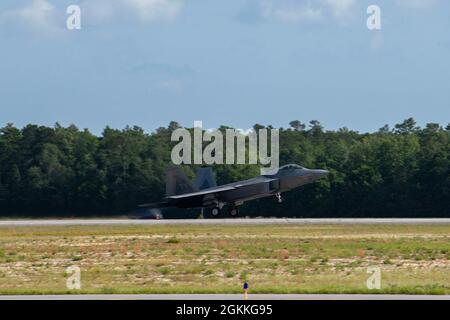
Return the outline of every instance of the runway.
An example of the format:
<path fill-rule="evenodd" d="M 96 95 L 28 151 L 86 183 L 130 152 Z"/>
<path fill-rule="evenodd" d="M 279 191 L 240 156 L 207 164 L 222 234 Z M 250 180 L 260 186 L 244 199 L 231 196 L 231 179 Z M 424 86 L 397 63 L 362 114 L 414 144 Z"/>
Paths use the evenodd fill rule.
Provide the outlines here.
<path fill-rule="evenodd" d="M 103 294 L 95 295 L 86 295 L 4 295 L 0 296 L 0 300 L 38 300 L 42 301 L 47 300 L 215 300 L 219 301 L 230 300 L 244 300 L 242 294 L 138 294 L 134 295 L 118 294 L 113 294 L 109 295 Z M 450 295 L 397 295 L 375 294 L 250 294 L 248 299 L 251 300 L 337 300 L 445 300 L 450 301 Z"/>
<path fill-rule="evenodd" d="M 204 225 L 256 225 L 279 224 L 307 225 L 320 224 L 343 225 L 360 225 L 367 224 L 374 225 L 378 224 L 399 225 L 441 224 L 450 224 L 450 219 L 444 218 L 427 218 L 423 219 L 403 218 L 335 218 L 315 219 L 311 218 L 307 219 L 281 218 L 258 218 L 252 219 L 241 218 L 237 219 L 188 219 L 184 220 L 178 219 L 150 220 L 114 219 L 50 219 L 6 220 L 0 220 L 0 227 L 43 226 L 69 226 L 112 225 Z"/>

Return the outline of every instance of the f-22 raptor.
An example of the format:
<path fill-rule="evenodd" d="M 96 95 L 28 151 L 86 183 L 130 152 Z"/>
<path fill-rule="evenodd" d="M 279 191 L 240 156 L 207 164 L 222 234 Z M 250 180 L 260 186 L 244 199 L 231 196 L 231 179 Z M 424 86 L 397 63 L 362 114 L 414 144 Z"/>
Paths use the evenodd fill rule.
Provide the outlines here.
<path fill-rule="evenodd" d="M 146 204 L 140 205 L 141 208 L 200 208 L 209 210 L 209 214 L 214 218 L 221 217 L 224 206 L 227 206 L 229 215 L 233 217 L 237 216 L 239 213 L 238 207 L 247 201 L 266 197 L 275 196 L 280 204 L 282 201 L 282 193 L 306 184 L 314 182 L 328 174 L 328 170 L 316 169 L 308 169 L 295 164 L 290 164 L 281 167 L 273 174 L 262 175 L 254 178 L 218 186 L 217 187 L 211 167 L 198 169 L 195 179 L 192 184 L 187 177 L 179 167 L 173 166 L 168 169 L 166 175 L 166 197 L 160 203 Z"/>

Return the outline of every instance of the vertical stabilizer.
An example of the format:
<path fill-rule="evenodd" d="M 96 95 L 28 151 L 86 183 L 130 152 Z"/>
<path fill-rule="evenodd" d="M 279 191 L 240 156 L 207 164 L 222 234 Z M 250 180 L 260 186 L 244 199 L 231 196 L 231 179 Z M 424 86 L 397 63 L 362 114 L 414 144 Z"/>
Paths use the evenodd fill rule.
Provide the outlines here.
<path fill-rule="evenodd" d="M 166 174 L 166 196 L 170 196 L 183 194 L 198 191 L 192 184 L 189 180 L 185 174 L 180 168 L 181 167 L 173 166 L 167 169 Z"/>
<path fill-rule="evenodd" d="M 208 188 L 215 187 L 217 186 L 211 166 L 206 168 L 199 168 L 197 171 L 196 177 L 194 183 L 194 187 L 198 189 L 199 190 L 203 190 Z"/>

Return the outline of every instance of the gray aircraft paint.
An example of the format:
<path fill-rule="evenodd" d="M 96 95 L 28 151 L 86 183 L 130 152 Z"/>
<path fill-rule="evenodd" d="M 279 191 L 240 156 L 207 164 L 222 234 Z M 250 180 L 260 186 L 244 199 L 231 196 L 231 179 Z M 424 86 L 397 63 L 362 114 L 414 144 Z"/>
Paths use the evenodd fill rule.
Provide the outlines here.
<path fill-rule="evenodd" d="M 166 196 L 161 202 L 153 204 L 146 204 L 139 206 L 145 208 L 165 208 L 169 207 L 182 208 L 208 208 L 220 210 L 226 205 L 230 207 L 230 212 L 237 214 L 237 211 L 231 211 L 244 203 L 244 202 L 271 196 L 277 196 L 281 203 L 281 193 L 315 181 L 327 175 L 329 171 L 320 169 L 309 169 L 293 164 L 281 166 L 276 173 L 264 175 L 249 179 L 235 182 L 219 186 L 216 185 L 211 168 L 200 168 L 194 183 L 191 183 L 181 169 L 175 166 L 171 167 L 167 170 L 166 185 Z"/>

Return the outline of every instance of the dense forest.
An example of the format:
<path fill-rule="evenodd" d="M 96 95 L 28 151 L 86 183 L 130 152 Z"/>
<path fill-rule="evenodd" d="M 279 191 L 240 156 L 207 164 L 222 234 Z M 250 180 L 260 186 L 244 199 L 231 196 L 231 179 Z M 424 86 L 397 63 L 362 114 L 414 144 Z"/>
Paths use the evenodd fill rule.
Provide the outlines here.
<path fill-rule="evenodd" d="M 450 124 L 445 128 L 435 123 L 429 123 L 423 128 L 418 127 L 414 119 L 410 118 L 392 127 L 385 126 L 373 133 L 360 133 L 344 128 L 334 131 L 325 130 L 319 121 L 312 121 L 307 125 L 297 120 L 291 122 L 289 128 L 280 128 L 280 164 L 297 163 L 309 168 L 323 168 L 331 171 L 327 178 L 284 194 L 285 202 L 280 206 L 272 197 L 244 204 L 241 214 L 251 216 L 324 217 L 450 217 Z M 174 121 L 167 125 L 147 134 L 141 127 L 127 127 L 121 130 L 106 127 L 100 137 L 85 130 L 80 130 L 75 126 L 63 127 L 57 123 L 54 127 L 28 125 L 21 129 L 9 124 L 0 129 L 0 216 L 31 216 L 124 215 L 138 204 L 157 201 L 164 196 L 165 186 L 164 178 L 165 170 L 170 163 L 171 148 L 175 143 L 170 141 L 171 133 L 180 126 Z M 259 167 L 252 165 L 216 165 L 215 169 L 218 185 L 259 175 Z M 196 165 L 183 166 L 187 174 L 193 178 Z M 254 128 L 264 128 L 261 124 Z"/>

